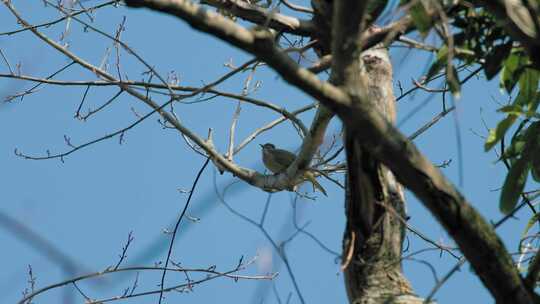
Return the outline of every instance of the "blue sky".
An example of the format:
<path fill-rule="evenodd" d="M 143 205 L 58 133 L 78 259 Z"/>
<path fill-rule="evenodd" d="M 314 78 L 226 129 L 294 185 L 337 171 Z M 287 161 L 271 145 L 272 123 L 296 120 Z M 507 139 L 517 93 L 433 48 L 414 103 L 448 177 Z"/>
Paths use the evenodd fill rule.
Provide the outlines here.
<path fill-rule="evenodd" d="M 95 272 L 115 264 L 130 231 L 134 237 L 125 265 L 151 265 L 164 259 L 170 236 L 162 231 L 172 228 L 188 196 L 178 189 L 189 189 L 204 159 L 191 151 L 175 131 L 162 129 L 155 116 L 126 133 L 122 145 L 117 137 L 83 149 L 65 158 L 63 164 L 60 160 L 30 161 L 13 155 L 14 149 L 33 155 L 44 155 L 47 149 L 53 153 L 67 150 L 64 134 L 76 145 L 104 135 L 137 120 L 134 112 L 147 113 L 149 109 L 129 96 L 123 94 L 108 108 L 84 123 L 73 118 L 86 87 L 42 86 L 39 91 L 10 103 L 0 103 L 0 212 L 20 222 L 41 236 L 79 264 L 78 273 Z M 192 292 L 168 294 L 165 302 L 181 300 L 200 303 L 223 302 L 253 303 L 263 298 L 265 303 L 278 303 L 272 284 L 284 303 L 291 292 L 291 303 L 300 303 L 289 275 L 261 231 L 229 212 L 216 196 L 214 180 L 220 193 L 236 179 L 229 174 L 219 175 L 210 163 L 197 187 L 188 214 L 199 221 L 183 221 L 175 243 L 172 259 L 185 267 L 206 268 L 213 265 L 224 271 L 234 268 L 242 255 L 247 261 L 258 254 L 260 262 L 253 264 L 245 273 L 280 272 L 274 282 L 217 279 L 196 287 Z M 484 152 L 482 135 L 487 135 L 482 119 L 492 128 L 500 117 L 494 112 L 506 98 L 499 90 L 496 81 L 488 83 L 481 76 L 464 85 L 456 113 L 448 116 L 414 142 L 435 164 L 452 159 L 450 166 L 441 170 L 455 183 L 459 183 L 457 132 L 462 136 L 463 171 L 464 181 L 460 188 L 472 204 L 490 220 L 499 219 L 498 190 L 505 176 L 505 168 L 496 162 L 496 154 Z M 199 86 L 217 78 L 229 70 L 222 65 L 230 60 L 237 66 L 252 57 L 208 35 L 194 31 L 177 19 L 148 11 L 108 7 L 95 13 L 96 26 L 112 35 L 124 16 L 128 18 L 121 38 L 164 75 L 174 71 L 183 85 Z M 284 248 L 302 295 L 308 303 L 344 303 L 346 298 L 342 275 L 333 255 L 325 251 L 305 235 L 299 235 Z M 4 225 L 0 225 L 1 258 L 0 263 L 0 303 L 15 303 L 27 286 L 27 266 L 31 264 L 40 288 L 68 278 L 57 264 Z M 297 218 L 300 225 L 310 222 L 306 229 L 332 250 L 340 252 L 344 223 L 343 192 L 331 183 L 322 181 L 329 194 L 327 198 L 317 194 L 317 201 L 296 200 Z M 23 74 L 45 77 L 68 63 L 67 59 L 26 31 L 17 35 L 0 37 L 0 47 L 14 67 L 18 63 Z M 209 102 L 175 106 L 181 121 L 203 137 L 213 127 L 216 146 L 224 153 L 236 101 L 217 97 Z M 266 100 L 290 109 L 296 109 L 312 102 L 309 97 L 289 86 L 266 67 L 260 67 L 254 77 L 262 86 L 250 96 Z M 426 93 L 416 93 L 398 102 L 400 129 L 410 135 L 442 110 L 441 96 L 428 99 Z M 466 264 L 435 296 L 441 302 L 486 302 L 490 297 Z M 236 157 L 241 165 L 262 171 L 259 143 L 271 142 L 294 151 L 301 143 L 290 123 L 284 123 L 259 137 Z M 295 232 L 292 222 L 293 195 L 283 192 L 272 195 L 264 227 L 278 244 Z M 112 43 L 72 22 L 67 40 L 71 50 L 98 66 Z M 236 210 L 254 219 L 259 219 L 269 195 L 240 181 L 229 187 L 225 199 Z M 396 48 L 391 50 L 396 82 L 400 81 L 405 89 L 412 87 L 411 78 L 419 78 L 425 70 L 429 55 Z M 452 241 L 412 194 L 407 194 L 411 225 L 433 239 L 451 245 Z M 78 286 L 95 298 L 121 294 L 136 276 L 112 275 L 103 280 L 83 282 Z M 242 139 L 263 124 L 279 117 L 274 113 L 244 103 L 239 120 L 237 138 Z M 404 261 L 404 268 L 416 291 L 424 297 L 435 284 L 430 268 L 417 261 Z M 57 18 L 58 14 L 38 1 L 32 4 L 21 1 L 12 1 L 25 18 L 33 24 Z M 447 254 L 431 251 L 416 257 L 433 263 L 440 277 L 457 262 Z M 85 107 L 95 108 L 117 93 L 116 88 L 93 88 L 88 91 Z M 511 250 L 517 250 L 516 240 L 525 223 L 513 220 L 498 230 Z M 123 73 L 133 80 L 140 80 L 145 69 L 124 51 L 121 56 Z M 31 87 L 30 83 L 0 78 L 0 94 L 6 96 Z M 59 75 L 56 79 L 75 80 L 96 78 L 75 65 Z M 219 89 L 240 94 L 247 74 L 243 73 L 225 82 Z M 154 289 L 159 282 L 159 274 L 141 272 L 139 291 Z M 0 33 L 19 28 L 3 6 L 0 10 Z M 50 291 L 34 300 L 38 303 L 57 303 L 65 290 Z M 63 22 L 42 31 L 57 41 L 67 24 Z M 430 246 L 409 234 L 409 253 Z M 328 140 L 341 129 L 336 119 L 328 129 Z M 137 303 L 156 303 L 156 295 L 137 299 Z M 182 282 L 184 278 L 168 273 L 167 283 Z M 426 104 L 406 121 L 401 120 L 422 104 Z M 299 116 L 308 124 L 314 112 Z M 85 300 L 78 294 L 74 294 L 77 304 Z M 0 73 L 9 73 L 2 63 Z M 88 0 L 87 7 L 98 2 Z M 519 218 L 528 219 L 522 212 Z"/>

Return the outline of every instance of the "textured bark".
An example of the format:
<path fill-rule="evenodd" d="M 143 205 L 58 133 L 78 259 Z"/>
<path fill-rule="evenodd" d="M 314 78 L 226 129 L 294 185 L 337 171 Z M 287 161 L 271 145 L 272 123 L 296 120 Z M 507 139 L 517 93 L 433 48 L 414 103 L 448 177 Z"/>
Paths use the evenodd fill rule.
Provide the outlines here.
<path fill-rule="evenodd" d="M 402 188 L 391 172 L 364 149 L 353 132 L 347 131 L 345 139 L 348 165 L 346 197 L 345 203 L 347 223 L 344 235 L 343 250 L 346 257 L 344 264 L 345 283 L 350 303 L 422 303 L 421 299 L 415 296 L 409 283 L 402 273 L 401 264 L 402 245 L 405 231 L 405 202 Z M 395 101 L 392 88 L 392 69 L 386 49 L 379 47 L 362 53 L 358 71 L 366 82 L 366 91 L 373 110 L 378 111 L 390 122 L 395 123 Z"/>
<path fill-rule="evenodd" d="M 347 293 L 350 303 L 422 303 L 421 299 L 414 295 L 412 288 L 402 272 L 401 257 L 404 234 L 405 203 L 402 189 L 391 172 L 364 149 L 353 130 L 345 129 L 345 147 L 348 165 L 345 204 L 347 222 L 343 239 L 343 260 L 342 265 Z M 392 67 L 386 49 L 378 45 L 356 56 L 350 62 L 335 56 L 330 82 L 334 83 L 353 96 L 366 96 L 372 110 L 380 113 L 393 125 L 396 117 L 392 78 Z M 319 1 L 311 1 L 315 12 L 314 20 L 319 30 L 315 36 L 319 41 L 318 52 L 322 55 L 335 52 L 336 48 L 351 53 L 361 48 L 360 41 L 364 20 L 349 20 L 343 22 L 345 27 L 356 27 L 357 37 L 348 36 L 333 24 L 335 6 L 331 3 L 323 0 Z M 358 4 L 358 10 L 365 10 L 362 4 Z M 377 29 L 371 28 L 369 32 Z"/>
<path fill-rule="evenodd" d="M 359 42 L 365 28 L 361 26 L 365 11 L 365 1 L 349 0 L 334 1 L 328 0 L 313 0 L 313 2 L 326 2 L 335 11 L 339 11 L 331 23 L 332 35 L 327 35 L 332 43 L 332 84 L 322 81 L 309 71 L 300 67 L 275 45 L 273 35 L 268 31 L 258 27 L 248 30 L 217 14 L 205 11 L 189 0 L 125 0 L 127 5 L 135 7 L 146 7 L 182 18 L 197 30 L 209 33 L 263 60 L 285 80 L 319 101 L 338 116 L 358 142 L 356 144 L 390 169 L 401 183 L 411 190 L 432 213 L 458 245 L 474 270 L 498 303 L 540 303 L 534 291 L 527 289 L 508 252 L 493 228 L 425 156 L 378 111 L 373 111 L 373 106 L 367 99 L 367 92 L 360 86 L 358 68 L 360 50 L 364 48 Z M 287 185 L 284 173 L 277 176 L 263 176 L 251 170 L 237 166 L 223 158 L 211 145 L 197 137 L 167 113 L 157 108 L 158 112 L 176 128 L 204 149 L 230 172 L 251 184 L 263 188 L 269 181 L 274 189 L 284 189 Z M 112 81 L 113 77 L 71 55 L 69 51 L 42 36 L 34 29 L 29 29 L 34 33 L 61 52 L 93 72 Z M 156 105 L 128 87 L 121 87 L 156 110 Z M 390 302 L 405 303 L 401 300 L 416 297 L 400 296 L 400 301 L 386 297 Z M 370 233 L 376 233 L 377 218 L 373 218 Z M 411 18 L 403 17 L 404 23 L 398 24 L 399 28 L 410 23 Z M 361 203 L 373 203 L 375 211 L 377 201 L 366 200 Z M 359 185 L 351 182 L 350 189 Z M 26 27 L 30 25 L 19 19 Z M 353 199 L 349 204 L 358 204 Z M 362 156 L 356 156 L 360 161 Z M 368 244 L 369 238 L 364 243 Z"/>

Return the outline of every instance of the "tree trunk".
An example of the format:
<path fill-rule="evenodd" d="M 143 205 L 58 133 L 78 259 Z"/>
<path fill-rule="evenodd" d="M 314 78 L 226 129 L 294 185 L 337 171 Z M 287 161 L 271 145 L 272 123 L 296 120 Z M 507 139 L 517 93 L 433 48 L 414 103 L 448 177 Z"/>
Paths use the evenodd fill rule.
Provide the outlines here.
<path fill-rule="evenodd" d="M 344 139 L 348 166 L 346 187 L 345 204 L 347 221 L 343 242 L 342 264 L 347 292 L 350 303 L 422 303 L 422 299 L 414 295 L 412 288 L 402 272 L 401 263 L 402 245 L 405 233 L 405 202 L 402 188 L 388 169 L 379 163 L 362 147 L 362 143 L 355 139 L 354 134 L 346 130 Z M 353 79 L 345 84 L 344 90 L 358 95 L 367 94 L 373 110 L 382 113 L 390 122 L 395 123 L 395 99 L 393 94 L 392 69 L 387 50 L 379 45 L 365 51 L 355 60 L 354 67 L 347 67 Z M 314 38 L 319 41 L 317 49 L 320 57 L 331 52 L 332 30 L 332 3 L 325 0 L 313 0 L 312 4 L 315 14 L 313 19 L 318 30 Z M 331 76 L 330 82 L 342 84 Z"/>
<path fill-rule="evenodd" d="M 356 136 L 347 130 L 345 141 L 348 165 L 345 204 L 347 221 L 343 244 L 343 264 L 347 293 L 351 303 L 419 303 L 423 301 L 415 296 L 409 283 L 402 273 L 401 262 L 402 245 L 405 233 L 405 202 L 402 187 L 397 182 L 393 174 L 362 148 L 362 143 L 355 140 Z M 395 101 L 392 88 L 392 69 L 386 49 L 378 46 L 362 53 L 358 73 L 365 73 L 366 87 L 368 98 L 374 109 L 380 112 L 391 122 L 395 122 Z"/>

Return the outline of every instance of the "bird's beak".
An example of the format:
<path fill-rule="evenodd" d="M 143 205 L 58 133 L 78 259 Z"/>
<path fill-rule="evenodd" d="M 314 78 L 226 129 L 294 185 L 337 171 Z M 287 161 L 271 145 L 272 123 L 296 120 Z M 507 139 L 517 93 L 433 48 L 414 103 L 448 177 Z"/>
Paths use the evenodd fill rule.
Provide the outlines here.
<path fill-rule="evenodd" d="M 261 144 L 259 144 L 260 147 L 264 149 L 264 146 Z"/>

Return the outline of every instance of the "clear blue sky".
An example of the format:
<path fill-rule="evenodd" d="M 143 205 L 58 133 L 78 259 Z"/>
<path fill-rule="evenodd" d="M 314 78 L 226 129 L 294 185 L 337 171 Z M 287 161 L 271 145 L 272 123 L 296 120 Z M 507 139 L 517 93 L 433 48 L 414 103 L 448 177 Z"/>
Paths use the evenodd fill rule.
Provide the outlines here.
<path fill-rule="evenodd" d="M 147 113 L 149 108 L 125 94 L 104 111 L 84 123 L 73 118 L 86 87 L 41 86 L 36 93 L 0 106 L 0 211 L 34 231 L 76 262 L 81 273 L 98 271 L 115 264 L 129 232 L 133 231 L 134 239 L 125 265 L 151 265 L 165 258 L 169 237 L 163 230 L 171 229 L 188 196 L 177 189 L 189 189 L 204 159 L 193 153 L 175 131 L 162 129 L 155 116 L 126 133 L 123 144 L 119 145 L 117 137 L 86 148 L 66 157 L 64 164 L 58 160 L 32 161 L 14 156 L 14 149 L 33 155 L 65 151 L 64 134 L 76 145 L 104 135 L 137 120 L 132 108 L 138 113 Z M 200 221 L 184 221 L 175 244 L 172 259 L 185 267 L 206 268 L 212 265 L 224 271 L 234 268 L 242 255 L 247 260 L 259 254 L 260 263 L 253 264 L 245 273 L 280 272 L 274 283 L 283 303 L 292 292 L 292 303 L 299 303 L 288 273 L 261 232 L 227 210 L 217 198 L 214 189 L 214 177 L 220 192 L 235 179 L 229 174 L 219 175 L 210 163 L 196 189 L 188 214 Z M 496 154 L 483 152 L 483 139 L 474 133 L 486 135 L 482 119 L 492 128 L 500 117 L 495 114 L 497 103 L 506 101 L 495 82 L 486 84 L 481 76 L 465 85 L 455 115 L 449 115 L 414 142 L 436 164 L 452 159 L 450 166 L 441 170 L 458 185 L 458 150 L 455 131 L 461 132 L 464 182 L 460 189 L 478 210 L 489 219 L 498 220 L 498 190 L 506 173 L 503 166 L 495 163 Z M 121 38 L 164 75 L 176 71 L 182 85 L 200 86 L 217 78 L 229 70 L 222 65 L 231 59 L 237 66 L 251 57 L 210 36 L 195 32 L 180 20 L 148 11 L 121 7 L 100 9 L 95 15 L 97 27 L 112 35 L 124 16 L 128 17 Z M 305 235 L 299 235 L 284 248 L 303 296 L 308 303 L 344 303 L 346 298 L 339 262 Z M 0 303 L 15 303 L 27 286 L 27 265 L 32 265 L 38 288 L 69 278 L 58 265 L 4 225 L 0 225 Z M 321 181 L 329 193 L 328 199 L 319 195 L 316 202 L 301 199 L 297 202 L 298 220 L 332 250 L 340 252 L 344 224 L 343 193 L 330 182 Z M 262 297 L 265 303 L 278 303 L 269 282 L 217 279 L 194 288 L 193 292 L 168 294 L 165 302 L 211 303 L 215 302 L 258 303 Z M 0 47 L 14 68 L 19 62 L 22 74 L 45 77 L 70 61 L 27 32 L 12 36 L 0 36 Z M 236 104 L 232 99 L 216 98 L 208 102 L 176 106 L 177 113 L 184 124 L 204 137 L 209 127 L 214 128 L 216 145 L 224 153 L 230 123 Z M 252 96 L 295 110 L 312 102 L 307 96 L 290 87 L 266 67 L 260 67 L 254 77 L 263 84 Z M 439 302 L 487 302 L 491 298 L 466 265 L 436 294 Z M 235 159 L 241 165 L 262 171 L 258 144 L 269 141 L 293 151 L 301 142 L 290 124 L 286 123 L 259 137 Z M 280 243 L 295 231 L 292 224 L 291 193 L 282 192 L 272 195 L 265 227 L 276 242 Z M 404 99 L 398 103 L 400 121 L 421 104 L 427 103 L 399 127 L 409 135 L 441 111 L 441 97 L 436 96 L 426 102 L 427 95 L 419 93 Z M 111 42 L 71 22 L 68 38 L 70 49 L 95 65 L 99 65 Z M 226 200 L 236 210 L 257 220 L 261 215 L 268 194 L 239 181 L 229 189 Z M 429 56 L 397 48 L 391 50 L 396 82 L 400 81 L 405 89 L 412 87 L 411 78 L 419 78 L 426 69 Z M 408 208 L 411 225 L 433 239 L 451 245 L 452 241 L 417 200 L 408 193 Z M 80 287 L 89 295 L 96 298 L 121 294 L 124 288 L 130 285 L 136 273 L 125 276 L 111 275 L 105 280 L 81 283 Z M 239 120 L 237 138 L 242 139 L 262 124 L 279 117 L 274 113 L 244 103 Z M 405 270 L 418 294 L 425 296 L 435 284 L 430 268 L 416 261 L 404 261 Z M 25 18 L 35 24 L 58 18 L 58 13 L 38 1 L 12 1 Z M 431 251 L 415 257 L 433 263 L 440 277 L 457 262 L 446 254 Z M 90 88 L 83 110 L 97 107 L 117 92 L 116 88 Z M 146 68 L 122 51 L 122 70 L 133 80 L 140 80 Z M 518 248 L 515 240 L 525 223 L 513 220 L 500 230 L 512 252 Z M 30 83 L 0 78 L 0 93 L 2 97 L 30 88 Z M 89 73 L 74 65 L 56 78 L 67 80 L 96 79 Z M 138 291 L 157 288 L 160 274 L 141 272 Z M 0 10 L 0 33 L 19 28 L 4 6 Z M 226 82 L 219 88 L 234 93 L 241 93 L 245 72 Z M 57 290 L 36 298 L 36 303 L 59 303 L 64 290 Z M 42 31 L 57 41 L 66 26 L 65 21 Z M 431 246 L 409 234 L 409 253 Z M 185 277 L 168 273 L 167 283 L 182 282 Z M 156 295 L 134 300 L 138 303 L 157 303 Z M 340 131 L 339 121 L 333 121 L 328 136 Z M 308 125 L 313 111 L 300 116 Z M 110 70 L 115 72 L 113 47 Z M 0 73 L 8 73 L 6 65 L 1 63 Z M 95 5 L 97 1 L 85 1 L 86 6 Z M 85 300 L 76 293 L 77 304 Z M 270 256 L 270 266 L 264 262 Z"/>

